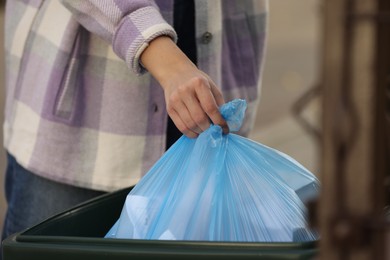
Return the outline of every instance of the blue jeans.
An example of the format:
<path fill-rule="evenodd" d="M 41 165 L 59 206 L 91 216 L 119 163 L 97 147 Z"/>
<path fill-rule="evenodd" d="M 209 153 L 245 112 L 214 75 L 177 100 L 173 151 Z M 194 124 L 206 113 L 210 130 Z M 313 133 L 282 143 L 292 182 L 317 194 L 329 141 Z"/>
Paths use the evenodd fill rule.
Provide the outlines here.
<path fill-rule="evenodd" d="M 104 192 L 81 188 L 56 182 L 40 177 L 25 169 L 17 163 L 14 157 L 8 154 L 7 158 L 8 162 L 5 179 L 5 190 L 8 206 L 3 227 L 2 240 L 14 233 L 19 232 L 40 222 L 55 214 L 59 213 L 82 202 L 97 196 L 104 194 Z"/>

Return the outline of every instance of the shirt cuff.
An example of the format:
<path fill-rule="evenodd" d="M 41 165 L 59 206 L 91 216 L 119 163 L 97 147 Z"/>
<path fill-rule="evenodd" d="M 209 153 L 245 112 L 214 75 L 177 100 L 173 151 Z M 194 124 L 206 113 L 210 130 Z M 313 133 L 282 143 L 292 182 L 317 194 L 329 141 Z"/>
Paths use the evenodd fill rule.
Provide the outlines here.
<path fill-rule="evenodd" d="M 148 46 L 151 41 L 160 36 L 169 36 L 175 43 L 177 40 L 177 36 L 172 26 L 167 23 L 156 8 L 152 7 L 144 7 L 124 17 L 116 30 L 113 40 L 113 46 L 114 52 L 126 62 L 129 67 L 137 74 L 142 74 L 147 70 L 140 64 L 140 57 L 142 53 Z"/>

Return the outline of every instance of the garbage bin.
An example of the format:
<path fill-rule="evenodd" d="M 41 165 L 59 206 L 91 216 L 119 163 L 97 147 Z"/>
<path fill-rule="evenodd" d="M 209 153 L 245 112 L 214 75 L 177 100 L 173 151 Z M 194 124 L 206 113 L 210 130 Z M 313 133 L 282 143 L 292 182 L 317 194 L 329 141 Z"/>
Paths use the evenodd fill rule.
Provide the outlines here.
<path fill-rule="evenodd" d="M 3 241 L 3 260 L 23 260 L 27 259 L 52 260 L 83 260 L 92 259 L 96 260 L 103 259 L 117 260 L 123 259 L 226 259 L 311 259 L 317 254 L 316 242 L 294 243 L 257 243 L 233 242 L 185 241 L 149 240 L 114 239 L 103 238 L 108 231 L 118 218 L 121 212 L 125 199 L 131 188 L 104 195 L 79 205 L 67 211 L 57 215 L 43 222 L 20 233 L 14 234 Z"/>

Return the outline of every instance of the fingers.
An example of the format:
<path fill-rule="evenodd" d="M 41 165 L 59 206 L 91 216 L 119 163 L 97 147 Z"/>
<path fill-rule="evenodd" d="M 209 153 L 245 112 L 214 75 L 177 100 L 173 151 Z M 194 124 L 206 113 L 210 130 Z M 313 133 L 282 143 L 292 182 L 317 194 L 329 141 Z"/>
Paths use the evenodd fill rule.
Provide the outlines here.
<path fill-rule="evenodd" d="M 220 91 L 211 80 L 211 91 L 215 99 L 217 105 L 218 113 L 217 118 L 215 118 L 215 122 L 212 118 L 213 123 L 221 126 L 224 134 L 228 134 L 229 132 L 229 128 L 226 121 L 225 120 L 222 116 L 219 111 L 219 107 L 223 105 L 225 102 L 221 92 Z"/>
<path fill-rule="evenodd" d="M 219 90 L 211 80 L 208 80 L 207 83 L 200 84 L 196 89 L 196 95 L 203 110 L 207 115 L 213 123 L 214 125 L 218 125 L 222 127 L 224 133 L 228 133 L 229 131 L 226 121 L 223 118 L 219 110 L 219 106 L 223 104 L 224 102 L 221 92 Z"/>
<path fill-rule="evenodd" d="M 206 113 L 205 113 L 200 105 L 198 100 L 195 95 L 195 91 L 191 90 L 190 86 L 181 86 L 176 91 L 172 93 L 168 100 L 169 100 L 167 108 L 168 113 L 177 127 L 181 132 L 189 137 L 195 137 L 199 134 L 206 130 L 210 125 L 210 121 Z"/>
<path fill-rule="evenodd" d="M 195 137 L 202 132 L 209 128 L 211 122 L 222 127 L 225 134 L 229 132 L 228 127 L 226 122 L 220 114 L 218 107 L 224 103 L 222 95 L 214 83 L 203 77 L 194 77 L 183 85 L 179 87 L 169 96 L 167 108 L 168 112 L 175 124 L 181 132 L 189 137 Z"/>
<path fill-rule="evenodd" d="M 204 93 L 201 100 L 201 105 L 203 109 L 208 116 L 210 118 L 214 125 L 218 125 L 222 127 L 224 133 L 228 133 L 228 127 L 226 122 L 223 118 L 219 111 L 217 104 L 212 95 L 207 94 L 209 93 Z"/>
<path fill-rule="evenodd" d="M 168 112 L 170 117 L 175 124 L 178 129 L 185 135 L 190 138 L 195 138 L 199 135 L 190 128 L 184 122 L 176 111 L 172 109 Z"/>
<path fill-rule="evenodd" d="M 218 107 L 222 106 L 225 102 L 221 92 L 218 88 L 214 83 L 214 82 L 210 80 L 209 83 L 210 83 L 212 95 L 213 95 L 215 100 Z"/>

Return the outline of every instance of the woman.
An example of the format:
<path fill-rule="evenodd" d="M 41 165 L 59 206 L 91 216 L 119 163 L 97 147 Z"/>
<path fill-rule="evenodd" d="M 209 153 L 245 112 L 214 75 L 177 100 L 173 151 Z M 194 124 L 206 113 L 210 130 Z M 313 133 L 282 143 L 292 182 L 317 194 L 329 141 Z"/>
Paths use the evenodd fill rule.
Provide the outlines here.
<path fill-rule="evenodd" d="M 11 0 L 6 2 L 6 113 L 4 125 L 4 142 L 8 155 L 8 165 L 6 175 L 6 196 L 8 207 L 2 238 L 34 224 L 53 214 L 80 202 L 103 193 L 134 185 L 181 133 L 194 139 L 212 123 L 221 125 L 227 134 L 228 128 L 217 107 L 234 97 L 248 100 L 248 113 L 240 134 L 247 135 L 252 125 L 256 109 L 261 78 L 266 28 L 267 0 L 238 0 L 200 1 L 144 0 L 128 1 L 122 0 L 50 1 L 36 0 L 24 1 Z"/>

